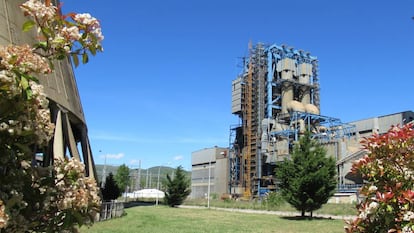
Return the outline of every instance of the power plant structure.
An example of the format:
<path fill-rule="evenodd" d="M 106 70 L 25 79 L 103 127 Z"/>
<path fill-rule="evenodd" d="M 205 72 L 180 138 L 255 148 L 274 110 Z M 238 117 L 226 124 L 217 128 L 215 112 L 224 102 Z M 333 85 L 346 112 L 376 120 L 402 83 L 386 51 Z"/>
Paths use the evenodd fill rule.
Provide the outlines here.
<path fill-rule="evenodd" d="M 338 160 L 350 153 L 349 147 L 358 143 L 354 140 L 349 140 L 349 137 L 355 134 L 353 125 L 343 123 L 337 118 L 320 115 L 320 100 L 318 68 L 318 59 L 307 52 L 282 45 L 266 45 L 259 43 L 255 46 L 249 45 L 249 56 L 244 59 L 242 72 L 232 83 L 232 114 L 239 116 L 240 124 L 230 127 L 229 158 L 229 173 L 228 192 L 233 195 L 249 198 L 258 197 L 267 192 L 276 190 L 276 181 L 274 177 L 274 171 L 277 163 L 289 157 L 294 144 L 306 130 L 310 131 L 313 138 L 317 139 L 327 148 L 328 154 Z"/>
<path fill-rule="evenodd" d="M 53 164 L 53 158 L 65 156 L 77 159 L 85 164 L 86 175 L 96 179 L 96 174 L 91 147 L 88 136 L 87 127 L 71 62 L 69 58 L 54 63 L 55 71 L 47 76 L 43 75 L 39 76 L 39 82 L 44 86 L 44 91 L 48 98 L 52 121 L 55 125 L 55 130 L 54 135 L 47 148 L 39 148 L 34 156 L 39 166 L 48 166 Z M 24 22 L 28 20 L 24 15 L 19 7 L 25 0 L 0 0 L 0 45 L 18 44 L 16 45 L 27 44 L 31 45 L 35 43 L 36 34 L 35 30 L 27 32 L 23 32 L 21 28 Z M 60 5 L 58 0 L 51 1 L 56 6 Z"/>

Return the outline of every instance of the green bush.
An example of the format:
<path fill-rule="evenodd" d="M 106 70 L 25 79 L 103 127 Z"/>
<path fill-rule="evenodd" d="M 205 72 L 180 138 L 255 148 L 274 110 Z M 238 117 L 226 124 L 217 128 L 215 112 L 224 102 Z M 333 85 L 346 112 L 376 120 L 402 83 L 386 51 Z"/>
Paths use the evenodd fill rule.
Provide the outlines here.
<path fill-rule="evenodd" d="M 211 193 L 210 196 L 211 199 L 214 200 L 218 200 L 218 194 L 216 193 Z"/>
<path fill-rule="evenodd" d="M 262 203 L 262 205 L 268 209 L 276 208 L 280 206 L 285 202 L 281 194 L 276 192 L 270 192 L 269 194 L 268 192 Z"/>

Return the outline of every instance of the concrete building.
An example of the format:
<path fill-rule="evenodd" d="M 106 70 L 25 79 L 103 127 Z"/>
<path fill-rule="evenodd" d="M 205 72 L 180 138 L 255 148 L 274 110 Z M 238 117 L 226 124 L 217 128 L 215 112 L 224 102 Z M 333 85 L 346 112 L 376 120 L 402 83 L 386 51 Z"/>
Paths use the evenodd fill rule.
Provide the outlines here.
<path fill-rule="evenodd" d="M 228 149 L 219 147 L 212 147 L 192 152 L 192 162 L 191 183 L 191 187 L 192 191 L 190 197 L 193 198 L 207 198 L 208 194 L 221 196 L 223 194 L 228 192 L 228 176 L 229 178 L 228 170 Z"/>
<path fill-rule="evenodd" d="M 403 112 L 397 113 L 381 116 L 350 122 L 350 124 L 355 125 L 355 131 L 352 138 L 355 143 L 354 145 L 347 148 L 348 150 L 345 156 L 340 159 L 336 162 L 338 168 L 339 184 L 339 191 L 345 192 L 350 191 L 355 191 L 354 188 L 360 186 L 362 183 L 362 179 L 350 173 L 351 168 L 354 161 L 359 159 L 367 153 L 363 149 L 362 151 L 360 141 L 365 137 L 369 137 L 374 134 L 378 134 L 380 135 L 385 133 L 393 126 L 401 125 L 401 126 L 414 121 L 414 111 L 405 111 Z"/>
<path fill-rule="evenodd" d="M 43 86 L 50 103 L 49 107 L 51 111 L 52 122 L 55 123 L 55 135 L 47 148 L 39 148 L 36 154 L 40 165 L 47 166 L 52 164 L 53 158 L 66 155 L 77 158 L 85 163 L 86 172 L 88 176 L 96 177 L 93 158 L 91 148 L 89 141 L 86 123 L 71 62 L 69 58 L 54 63 L 55 71 L 51 74 L 46 76 L 42 75 L 37 77 Z M 0 0 L 0 45 L 4 45 L 15 44 L 19 45 L 24 44 L 34 44 L 36 36 L 35 28 L 28 32 L 22 32 L 22 24 L 27 20 L 18 6 L 25 2 L 24 0 Z M 51 0 L 55 6 L 59 6 L 59 1 Z"/>

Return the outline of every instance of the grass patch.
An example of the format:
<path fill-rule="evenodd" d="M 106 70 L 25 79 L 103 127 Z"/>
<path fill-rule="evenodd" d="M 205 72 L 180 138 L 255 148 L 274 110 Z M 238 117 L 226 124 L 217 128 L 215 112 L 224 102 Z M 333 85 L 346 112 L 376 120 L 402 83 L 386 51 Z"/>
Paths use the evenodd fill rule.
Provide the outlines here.
<path fill-rule="evenodd" d="M 286 233 L 302 233 L 309 232 L 330 233 L 343 232 L 344 221 L 321 218 L 317 218 L 311 219 L 307 218 L 285 217 L 279 217 L 274 215 L 242 213 L 236 212 L 219 211 L 210 209 L 197 209 L 171 208 L 164 206 L 141 206 L 126 209 L 127 215 L 121 218 L 114 219 L 107 221 L 95 223 L 91 228 L 82 227 L 79 232 L 86 233 L 119 233 L 142 232 L 161 233 L 168 232 L 170 233 L 217 232 L 252 232 L 275 233 L 281 232 Z"/>
<path fill-rule="evenodd" d="M 285 201 L 280 202 L 276 205 L 268 205 L 265 201 L 261 202 L 256 200 L 250 201 L 232 200 L 210 200 L 210 206 L 213 207 L 225 208 L 246 209 L 262 210 L 277 211 L 281 211 L 296 212 L 298 211 Z M 342 216 L 356 215 L 357 212 L 355 204 L 334 204 L 328 203 L 323 205 L 321 209 L 314 211 L 314 214 L 322 214 Z M 207 199 L 189 199 L 184 202 L 184 205 L 207 206 Z"/>

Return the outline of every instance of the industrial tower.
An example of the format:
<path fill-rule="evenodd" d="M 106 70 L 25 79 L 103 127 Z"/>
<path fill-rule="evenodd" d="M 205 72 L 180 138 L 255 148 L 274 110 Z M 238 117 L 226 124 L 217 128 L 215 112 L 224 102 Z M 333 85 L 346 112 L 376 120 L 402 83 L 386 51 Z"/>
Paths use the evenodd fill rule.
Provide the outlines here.
<path fill-rule="evenodd" d="M 339 139 L 351 134 L 354 126 L 342 123 L 339 119 L 320 115 L 320 102 L 318 68 L 318 62 L 317 58 L 301 50 L 296 50 L 290 47 L 273 45 L 267 46 L 260 43 L 254 46 L 249 45 L 249 56 L 243 60 L 243 71 L 232 83 L 232 113 L 238 116 L 241 124 L 230 127 L 230 147 L 229 164 L 230 168 L 229 187 L 229 193 L 246 198 L 260 196 L 269 191 L 273 191 L 277 188 L 274 176 L 275 163 L 283 161 L 289 155 L 295 141 L 307 130 L 312 131 L 312 136 L 328 146 L 334 145 L 337 147 L 331 151 L 338 158 L 337 148 Z"/>

